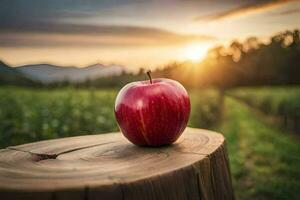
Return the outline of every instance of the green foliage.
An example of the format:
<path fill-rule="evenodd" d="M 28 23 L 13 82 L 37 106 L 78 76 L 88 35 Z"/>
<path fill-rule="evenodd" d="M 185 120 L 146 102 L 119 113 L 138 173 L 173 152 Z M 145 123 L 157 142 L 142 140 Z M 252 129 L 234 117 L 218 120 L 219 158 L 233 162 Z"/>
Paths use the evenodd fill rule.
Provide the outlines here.
<path fill-rule="evenodd" d="M 195 90 L 191 92 L 190 91 L 191 107 L 191 113 L 190 120 L 188 125 L 192 127 L 213 129 L 217 122 L 219 121 L 221 112 L 221 105 L 220 107 L 221 102 L 220 95 L 218 91 L 213 89 L 203 89 L 201 90 Z"/>

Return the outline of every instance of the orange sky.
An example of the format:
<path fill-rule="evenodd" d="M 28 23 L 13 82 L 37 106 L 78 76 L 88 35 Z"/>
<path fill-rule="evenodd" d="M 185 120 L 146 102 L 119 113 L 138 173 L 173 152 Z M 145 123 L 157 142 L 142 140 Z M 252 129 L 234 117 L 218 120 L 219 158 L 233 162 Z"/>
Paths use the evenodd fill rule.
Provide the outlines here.
<path fill-rule="evenodd" d="M 153 68 L 175 60 L 198 60 L 204 57 L 206 50 L 216 44 L 221 44 L 236 39 L 243 39 L 249 36 L 267 37 L 277 32 L 291 29 L 300 28 L 300 1 L 273 1 L 267 0 L 255 1 L 205 1 L 180 0 L 150 1 L 89 1 L 85 2 L 74 0 L 72 4 L 68 4 L 68 1 L 44 1 L 30 0 L 26 4 L 19 0 L 0 2 L 0 59 L 14 66 L 35 63 L 49 63 L 68 66 L 86 66 L 97 62 L 106 63 L 120 63 L 133 70 L 139 67 Z"/>

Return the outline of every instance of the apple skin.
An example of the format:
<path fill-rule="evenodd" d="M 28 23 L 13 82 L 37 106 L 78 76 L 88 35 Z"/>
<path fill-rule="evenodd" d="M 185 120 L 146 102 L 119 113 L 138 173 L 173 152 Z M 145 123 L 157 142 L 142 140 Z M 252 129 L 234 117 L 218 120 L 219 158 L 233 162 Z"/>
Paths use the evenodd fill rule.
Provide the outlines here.
<path fill-rule="evenodd" d="M 190 100 L 187 92 L 183 86 L 179 82 L 169 79 L 153 79 L 152 83 L 149 81 L 142 81 L 129 83 L 121 89 L 117 96 L 115 104 L 115 116 L 121 131 L 126 138 L 134 144 L 141 146 L 160 146 L 170 144 L 176 141 L 185 129 L 190 115 Z"/>

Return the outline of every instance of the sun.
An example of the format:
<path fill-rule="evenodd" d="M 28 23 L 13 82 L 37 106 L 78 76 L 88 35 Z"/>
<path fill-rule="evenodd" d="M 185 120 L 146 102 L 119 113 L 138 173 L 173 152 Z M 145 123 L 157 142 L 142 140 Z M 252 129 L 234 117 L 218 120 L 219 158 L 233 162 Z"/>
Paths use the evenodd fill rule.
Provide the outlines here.
<path fill-rule="evenodd" d="M 183 54 L 184 52 L 184 58 L 193 61 L 199 61 L 203 59 L 206 55 L 208 48 L 206 45 L 201 45 L 203 44 L 194 43 L 196 44 L 190 44 L 184 47 Z"/>

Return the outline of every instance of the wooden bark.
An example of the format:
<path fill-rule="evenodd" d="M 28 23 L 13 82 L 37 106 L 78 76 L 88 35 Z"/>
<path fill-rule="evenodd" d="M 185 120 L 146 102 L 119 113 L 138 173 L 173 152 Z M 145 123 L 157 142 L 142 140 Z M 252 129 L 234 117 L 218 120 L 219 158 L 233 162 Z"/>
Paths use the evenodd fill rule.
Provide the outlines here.
<path fill-rule="evenodd" d="M 216 199 L 234 199 L 224 136 L 220 134 L 206 130 L 187 128 L 178 141 L 172 145 L 158 148 L 138 147 L 130 143 L 119 133 L 115 133 L 74 137 L 44 141 L 16 146 L 0 150 L 0 199 L 21 199 L 56 200 L 60 199 L 87 200 L 101 199 L 106 200 L 112 199 L 121 200 L 139 200 L 143 199 L 150 200 L 168 199 L 173 200 Z"/>

